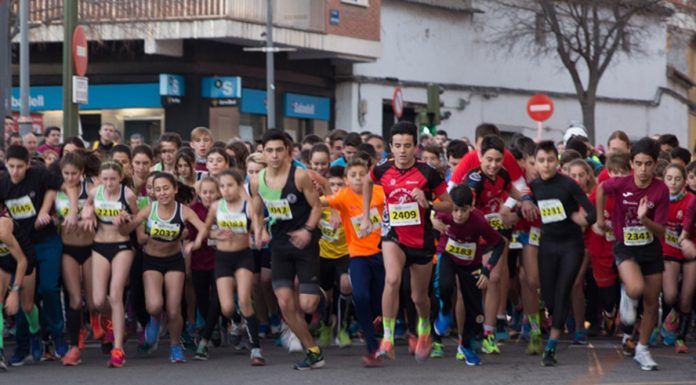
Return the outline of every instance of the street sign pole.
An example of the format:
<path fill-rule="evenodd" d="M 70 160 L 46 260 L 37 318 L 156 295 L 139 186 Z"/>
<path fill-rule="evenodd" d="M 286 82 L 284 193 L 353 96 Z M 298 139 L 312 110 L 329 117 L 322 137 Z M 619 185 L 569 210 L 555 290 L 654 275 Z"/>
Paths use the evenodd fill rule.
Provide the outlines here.
<path fill-rule="evenodd" d="M 20 22 L 20 106 L 19 129 L 19 133 L 23 136 L 31 132 L 32 128 L 32 124 L 30 116 L 29 99 L 29 53 L 28 30 L 29 6 L 29 0 L 20 0 L 20 8 L 19 12 Z"/>
<path fill-rule="evenodd" d="M 78 117 L 79 111 L 79 106 L 73 102 L 73 87 L 74 61 L 72 49 L 73 35 L 74 30 L 77 24 L 77 0 L 64 0 L 64 16 L 63 63 L 63 71 L 62 75 L 63 87 L 63 129 L 64 137 L 67 138 L 79 135 Z"/>
<path fill-rule="evenodd" d="M 266 55 L 267 97 L 267 125 L 268 129 L 272 129 L 276 127 L 275 116 L 275 102 L 274 69 L 274 53 L 272 49 L 273 47 L 273 0 L 267 0 L 266 40 L 266 46 L 267 50 Z"/>
<path fill-rule="evenodd" d="M 12 85 L 11 76 L 10 44 L 9 39 L 9 0 L 0 0 L 0 147 L 4 147 L 4 134 L 6 127 L 4 125 L 5 120 L 4 117 L 11 114 L 11 89 Z"/>

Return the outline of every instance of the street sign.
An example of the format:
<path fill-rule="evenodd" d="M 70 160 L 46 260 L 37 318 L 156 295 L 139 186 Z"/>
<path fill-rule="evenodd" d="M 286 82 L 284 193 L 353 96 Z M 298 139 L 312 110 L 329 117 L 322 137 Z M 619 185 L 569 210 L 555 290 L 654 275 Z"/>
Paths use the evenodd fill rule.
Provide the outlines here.
<path fill-rule="evenodd" d="M 78 76 L 85 76 L 87 70 L 88 62 L 88 48 L 86 36 L 84 30 L 83 26 L 77 26 L 73 33 L 72 48 L 73 58 L 75 66 L 75 71 Z"/>
<path fill-rule="evenodd" d="M 394 88 L 392 102 L 392 107 L 394 115 L 398 118 L 401 118 L 403 114 L 403 103 L 404 105 L 402 89 L 398 86 Z"/>
<path fill-rule="evenodd" d="M 531 97 L 528 101 L 527 106 L 527 112 L 531 119 L 537 122 L 542 122 L 548 120 L 552 115 L 554 111 L 554 104 L 551 98 L 546 95 L 542 94 L 536 94 Z"/>
<path fill-rule="evenodd" d="M 73 92 L 72 99 L 73 103 L 80 104 L 88 104 L 88 90 L 89 86 L 87 77 L 79 76 L 73 76 Z"/>

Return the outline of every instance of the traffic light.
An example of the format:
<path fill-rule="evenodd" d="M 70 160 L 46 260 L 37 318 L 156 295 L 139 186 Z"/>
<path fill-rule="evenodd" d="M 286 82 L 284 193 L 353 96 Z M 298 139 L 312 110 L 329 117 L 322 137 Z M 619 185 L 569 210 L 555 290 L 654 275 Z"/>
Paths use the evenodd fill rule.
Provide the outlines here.
<path fill-rule="evenodd" d="M 427 88 L 427 112 L 429 116 L 429 121 L 431 125 L 436 126 L 440 124 L 441 120 L 441 108 L 443 104 L 440 99 L 440 95 L 445 91 L 440 85 L 430 83 Z"/>

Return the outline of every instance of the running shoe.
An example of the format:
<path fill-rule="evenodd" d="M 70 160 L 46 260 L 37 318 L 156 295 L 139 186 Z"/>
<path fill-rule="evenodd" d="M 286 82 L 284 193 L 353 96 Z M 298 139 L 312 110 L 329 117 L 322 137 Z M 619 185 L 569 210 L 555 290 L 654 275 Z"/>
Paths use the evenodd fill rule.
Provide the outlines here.
<path fill-rule="evenodd" d="M 675 352 L 678 353 L 688 353 L 688 348 L 684 340 L 680 338 L 681 339 L 677 339 L 674 346 L 675 346 Z"/>
<path fill-rule="evenodd" d="M 312 369 L 324 367 L 325 363 L 324 357 L 321 351 L 318 353 L 314 353 L 308 350 L 307 349 L 305 358 L 299 362 L 294 365 L 294 369 L 302 371 Z"/>
<path fill-rule="evenodd" d="M 80 355 L 80 349 L 76 346 L 72 346 L 66 354 L 62 359 L 61 361 L 63 366 L 76 366 L 81 364 L 82 363 Z"/>
<path fill-rule="evenodd" d="M 0 371 L 7 371 L 7 367 L 8 365 L 5 359 L 4 353 L 3 349 L 0 349 Z"/>
<path fill-rule="evenodd" d="M 679 323 L 679 319 L 674 309 L 672 309 L 667 316 L 664 321 L 662 330 L 665 332 L 670 332 L 675 333 L 678 329 Z"/>
<path fill-rule="evenodd" d="M 181 344 L 186 351 L 190 352 L 194 352 L 197 350 L 197 346 L 193 337 L 188 328 L 184 328 L 181 335 L 180 340 Z"/>
<path fill-rule="evenodd" d="M 653 360 L 648 348 L 642 349 L 636 349 L 635 355 L 633 360 L 640 365 L 641 370 L 650 371 L 657 370 L 658 364 Z"/>
<path fill-rule="evenodd" d="M 79 334 L 78 341 L 78 349 L 83 350 L 85 346 L 85 342 L 89 334 L 88 328 L 82 327 Z"/>
<path fill-rule="evenodd" d="M 377 351 L 374 352 L 367 355 L 362 358 L 364 368 L 365 367 L 370 368 L 375 367 L 379 367 L 383 365 L 383 359 L 382 357 L 377 355 Z"/>
<path fill-rule="evenodd" d="M 632 356 L 635 354 L 635 350 L 636 346 L 635 341 L 632 340 L 634 339 L 629 338 L 622 343 L 622 349 L 624 356 Z"/>
<path fill-rule="evenodd" d="M 101 347 L 103 354 L 109 354 L 113 350 L 114 344 L 114 338 L 112 322 L 110 319 L 106 319 L 102 318 L 102 323 L 103 323 L 102 327 L 104 328 L 104 337 L 102 341 Z"/>
<path fill-rule="evenodd" d="M 622 284 L 621 291 L 620 308 L 620 312 L 621 320 L 627 325 L 633 325 L 636 320 L 636 314 L 637 300 L 631 299 L 626 293 Z"/>
<path fill-rule="evenodd" d="M 55 349 L 55 354 L 58 358 L 63 357 L 67 354 L 69 347 L 64 338 L 63 333 L 57 333 L 57 334 L 53 336 L 53 341 Z"/>
<path fill-rule="evenodd" d="M 317 345 L 323 348 L 327 347 L 331 344 L 332 330 L 331 325 L 327 325 L 322 322 L 321 326 L 319 327 L 317 341 Z"/>
<path fill-rule="evenodd" d="M 16 347 L 14 353 L 10 358 L 8 362 L 12 367 L 18 367 L 24 365 L 24 364 L 29 358 L 31 356 L 29 352 L 22 348 Z"/>
<path fill-rule="evenodd" d="M 250 357 L 252 366 L 265 366 L 266 364 L 265 358 L 263 357 L 262 352 L 260 348 L 252 348 L 251 351 Z"/>
<path fill-rule="evenodd" d="M 265 339 L 270 337 L 271 331 L 270 326 L 267 324 L 263 324 L 259 325 L 259 338 Z"/>
<path fill-rule="evenodd" d="M 281 332 L 282 324 L 280 317 L 276 314 L 271 314 L 269 318 L 270 325 L 271 331 L 272 334 L 275 335 L 279 334 Z"/>
<path fill-rule="evenodd" d="M 440 311 L 433 325 L 435 333 L 440 336 L 446 336 L 449 332 L 450 327 L 452 323 L 452 314 L 444 314 Z"/>
<path fill-rule="evenodd" d="M 43 342 L 39 333 L 30 335 L 30 348 L 32 359 L 36 362 L 41 362 L 44 351 L 44 347 Z"/>
<path fill-rule="evenodd" d="M 288 351 L 291 353 L 299 352 L 303 351 L 303 348 L 301 342 L 297 336 L 292 332 L 288 329 L 289 335 L 288 333 L 287 342 Z"/>
<path fill-rule="evenodd" d="M 530 341 L 525 352 L 529 355 L 539 355 L 543 353 L 542 338 L 541 334 L 537 333 L 530 334 Z"/>
<path fill-rule="evenodd" d="M 96 340 L 101 340 L 104 336 L 104 329 L 102 326 L 102 320 L 100 315 L 98 314 L 91 314 L 90 317 L 90 326 L 91 324 L 93 338 Z"/>
<path fill-rule="evenodd" d="M 376 353 L 376 357 L 383 358 L 385 357 L 394 360 L 395 358 L 395 352 L 393 343 L 385 339 L 381 339 L 380 345 Z"/>
<path fill-rule="evenodd" d="M 121 348 L 115 348 L 111 350 L 110 354 L 110 358 L 107 363 L 107 366 L 113 368 L 120 368 L 125 364 L 126 360 L 125 354 Z"/>
<path fill-rule="evenodd" d="M 208 353 L 208 349 L 207 344 L 201 341 L 198 345 L 194 357 L 195 360 L 207 360 L 209 356 Z"/>
<path fill-rule="evenodd" d="M 444 346 L 445 345 L 440 342 L 433 342 L 432 345 L 432 351 L 430 355 L 430 358 L 443 358 L 444 356 Z"/>
<path fill-rule="evenodd" d="M 660 330 L 656 327 L 652 330 L 649 341 L 649 346 L 653 347 L 657 346 L 659 339 L 660 334 Z"/>
<path fill-rule="evenodd" d="M 661 328 L 660 334 L 662 338 L 664 346 L 673 346 L 677 340 L 677 336 L 675 332 L 665 329 L 663 325 L 663 328 Z"/>
<path fill-rule="evenodd" d="M 417 344 L 415 351 L 415 358 L 417 362 L 425 362 L 429 357 L 431 353 L 432 349 L 432 341 L 429 333 L 418 337 Z"/>
<path fill-rule="evenodd" d="M 542 366 L 547 367 L 552 367 L 557 365 L 557 361 L 555 355 L 556 352 L 555 349 L 546 349 L 543 354 L 542 361 Z"/>
<path fill-rule="evenodd" d="M 230 344 L 234 349 L 238 351 L 242 349 L 241 327 L 235 323 L 231 321 L 229 332 L 229 340 Z"/>
<path fill-rule="evenodd" d="M 181 344 L 175 344 L 170 347 L 170 362 L 173 363 L 185 363 L 186 359 Z"/>
<path fill-rule="evenodd" d="M 144 335 L 145 342 L 151 346 L 155 346 L 159 338 L 160 326 L 160 321 L 155 317 L 151 316 L 149 321 L 145 328 Z"/>
<path fill-rule="evenodd" d="M 415 353 L 418 342 L 418 337 L 410 333 L 409 332 L 407 337 L 408 343 L 408 351 L 410 355 L 414 355 Z"/>
<path fill-rule="evenodd" d="M 603 325 L 604 335 L 607 336 L 614 336 L 616 322 L 615 321 L 616 316 L 615 314 L 611 314 L 604 311 L 602 311 L 603 321 Z"/>
<path fill-rule="evenodd" d="M 457 350 L 456 359 L 460 361 L 465 361 L 467 366 L 479 366 L 482 362 L 474 350 L 466 348 L 462 345 L 459 345 Z"/>
<path fill-rule="evenodd" d="M 213 330 L 211 334 L 211 341 L 214 347 L 220 347 L 222 343 L 222 337 L 219 328 L 216 326 Z"/>
<path fill-rule="evenodd" d="M 343 328 L 338 331 L 334 341 L 335 345 L 339 347 L 340 348 L 350 347 L 352 345 L 352 341 L 348 332 L 346 328 Z"/>
<path fill-rule="evenodd" d="M 586 330 L 576 330 L 574 333 L 574 337 L 572 343 L 574 345 L 587 345 L 588 341 L 588 335 Z"/>
<path fill-rule="evenodd" d="M 483 353 L 488 354 L 500 354 L 500 350 L 496 343 L 495 336 L 494 334 L 489 334 L 483 339 L 482 344 L 482 349 Z"/>

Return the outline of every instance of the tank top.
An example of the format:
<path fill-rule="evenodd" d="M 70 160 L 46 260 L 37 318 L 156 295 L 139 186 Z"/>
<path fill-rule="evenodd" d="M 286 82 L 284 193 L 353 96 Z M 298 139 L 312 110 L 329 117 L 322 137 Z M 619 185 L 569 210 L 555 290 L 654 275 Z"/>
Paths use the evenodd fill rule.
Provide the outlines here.
<path fill-rule="evenodd" d="M 303 193 L 300 192 L 295 184 L 295 178 L 296 166 L 291 164 L 287 180 L 282 190 L 275 190 L 270 188 L 265 181 L 265 177 L 266 169 L 262 169 L 259 173 L 259 194 L 268 210 L 271 218 L 271 227 L 272 243 L 283 241 L 287 241 L 289 238 L 288 233 L 299 229 L 303 227 L 307 221 L 311 212 L 311 208 Z"/>
<path fill-rule="evenodd" d="M 66 193 L 62 191 L 58 191 L 55 200 L 55 210 L 58 218 L 62 219 L 66 217 L 69 211 L 70 204 L 69 199 Z M 86 186 L 87 182 L 88 181 L 84 180 L 81 183 L 81 189 L 80 193 L 78 197 L 78 216 L 83 208 L 88 197 Z"/>
<path fill-rule="evenodd" d="M 181 203 L 176 202 L 176 208 L 171 218 L 167 219 L 160 218 L 158 214 L 158 201 L 152 202 L 151 211 L 146 224 L 146 232 L 150 237 L 152 239 L 161 242 L 174 242 L 178 241 L 182 234 L 184 229 L 183 211 Z"/>
<path fill-rule="evenodd" d="M 241 210 L 238 212 L 231 212 L 225 199 L 220 199 L 218 202 L 218 206 L 216 216 L 216 225 L 221 230 L 229 230 L 237 234 L 244 234 L 249 232 L 250 222 L 246 214 L 247 201 L 244 201 Z"/>
<path fill-rule="evenodd" d="M 106 200 L 104 193 L 104 186 L 100 184 L 97 188 L 94 200 L 95 214 L 97 217 L 98 222 L 105 224 L 112 224 L 115 217 L 119 215 L 121 210 L 126 210 L 126 212 L 130 213 L 130 209 L 125 197 L 125 186 L 121 185 L 119 197 L 116 201 L 112 201 Z"/>

